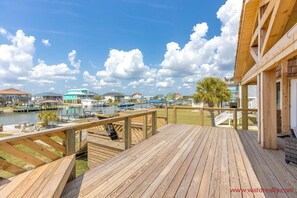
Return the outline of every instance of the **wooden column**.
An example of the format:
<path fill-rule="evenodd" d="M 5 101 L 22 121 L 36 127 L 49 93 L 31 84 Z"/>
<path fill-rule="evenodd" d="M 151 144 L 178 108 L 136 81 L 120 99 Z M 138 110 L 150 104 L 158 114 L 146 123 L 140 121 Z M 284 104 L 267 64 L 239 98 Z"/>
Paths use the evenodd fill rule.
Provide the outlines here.
<path fill-rule="evenodd" d="M 273 70 L 262 72 L 261 77 L 261 92 L 262 90 L 261 99 L 261 107 L 260 105 L 261 111 L 261 145 L 263 148 L 272 149 L 277 149 L 277 117 L 276 112 L 277 114 L 276 99 L 276 76 L 275 69 L 271 69 Z"/>
<path fill-rule="evenodd" d="M 288 73 L 288 61 L 284 61 L 286 62 L 281 63 L 281 74 L 282 72 L 281 79 L 281 113 L 282 133 L 287 134 L 290 128 L 290 105 L 289 88 L 290 90 L 289 84 L 289 80 L 287 75 Z"/>
<path fill-rule="evenodd" d="M 242 85 L 241 96 L 241 105 L 242 103 L 241 107 L 244 109 L 247 109 L 248 107 L 248 85 Z M 248 130 L 248 111 L 242 111 L 242 129 L 244 130 Z"/>
<path fill-rule="evenodd" d="M 261 89 L 261 73 L 257 75 L 257 101 L 258 105 L 257 103 L 258 109 L 257 116 L 258 120 L 257 118 L 258 126 L 258 142 L 260 145 L 261 141 L 262 134 L 261 131 L 261 111 L 262 113 L 260 106 L 261 108 L 261 94 L 262 96 Z"/>
<path fill-rule="evenodd" d="M 129 117 L 125 119 L 124 126 L 123 137 L 125 148 L 125 150 L 131 148 L 131 118 Z"/>
<path fill-rule="evenodd" d="M 69 155 L 75 154 L 75 140 L 76 138 L 75 131 L 71 129 L 66 131 L 66 153 L 67 157 Z M 68 181 L 71 181 L 76 178 L 76 165 L 74 165 L 74 166 L 69 177 Z"/>

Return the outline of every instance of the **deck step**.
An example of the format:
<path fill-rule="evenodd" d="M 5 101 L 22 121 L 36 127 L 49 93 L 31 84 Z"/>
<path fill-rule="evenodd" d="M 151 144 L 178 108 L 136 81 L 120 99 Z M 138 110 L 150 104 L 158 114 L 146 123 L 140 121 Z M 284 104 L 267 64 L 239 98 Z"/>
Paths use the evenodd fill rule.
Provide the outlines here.
<path fill-rule="evenodd" d="M 0 193 L 1 197 L 60 197 L 61 194 L 65 186 L 73 168 L 75 164 L 75 155 L 70 155 L 54 161 L 50 163 L 44 165 L 32 170 L 25 172 L 7 180 L 7 182 L 3 182 L 0 186 Z"/>

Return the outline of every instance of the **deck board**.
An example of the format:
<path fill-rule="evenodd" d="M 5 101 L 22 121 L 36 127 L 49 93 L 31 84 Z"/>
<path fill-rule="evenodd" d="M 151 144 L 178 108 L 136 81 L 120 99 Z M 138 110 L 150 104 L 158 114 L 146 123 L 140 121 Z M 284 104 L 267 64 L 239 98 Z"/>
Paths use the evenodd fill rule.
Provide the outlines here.
<path fill-rule="evenodd" d="M 233 129 L 222 128 L 202 127 L 190 125 L 176 125 L 170 124 L 159 130 L 159 133 L 150 138 L 89 171 L 67 184 L 62 195 L 64 197 L 266 197 L 295 197 L 294 193 L 270 193 L 266 194 L 259 192 L 244 192 L 240 191 L 265 187 L 285 188 L 296 185 L 297 170 L 295 166 L 287 165 L 281 161 L 282 154 L 280 150 L 267 153 L 256 142 L 254 134 L 239 132 Z M 274 172 L 280 168 L 279 174 Z M 233 193 L 232 189 L 239 190 Z"/>
<path fill-rule="evenodd" d="M 284 158 L 284 153 L 281 149 L 277 150 L 273 150 L 263 149 L 261 147 L 257 142 L 257 133 L 249 131 L 240 131 L 239 135 L 241 139 L 244 144 L 245 148 L 248 152 L 248 158 L 251 159 L 254 170 L 263 188 L 267 188 L 286 189 L 295 188 L 296 192 L 297 184 L 297 174 L 295 170 L 297 166 L 293 164 L 286 164 Z M 297 197 L 297 193 L 291 192 L 284 192 L 280 193 L 272 192 L 265 192 L 266 197 Z"/>

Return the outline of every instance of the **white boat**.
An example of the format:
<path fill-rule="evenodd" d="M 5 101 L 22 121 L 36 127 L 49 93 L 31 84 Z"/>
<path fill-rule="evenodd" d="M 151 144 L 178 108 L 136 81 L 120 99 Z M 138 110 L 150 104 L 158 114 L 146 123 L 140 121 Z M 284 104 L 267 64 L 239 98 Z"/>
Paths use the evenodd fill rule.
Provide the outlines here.
<path fill-rule="evenodd" d="M 81 104 L 85 107 L 90 107 L 97 106 L 98 105 L 98 101 L 97 100 L 89 99 L 81 99 Z"/>

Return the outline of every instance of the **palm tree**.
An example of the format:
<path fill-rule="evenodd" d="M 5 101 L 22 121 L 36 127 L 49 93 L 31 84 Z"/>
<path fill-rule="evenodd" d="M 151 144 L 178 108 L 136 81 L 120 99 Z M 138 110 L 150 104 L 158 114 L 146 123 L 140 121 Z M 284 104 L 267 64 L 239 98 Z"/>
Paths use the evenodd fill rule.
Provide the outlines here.
<path fill-rule="evenodd" d="M 56 121 L 58 121 L 59 117 L 57 112 L 53 111 L 41 111 L 38 116 L 38 118 L 41 122 L 42 120 L 47 127 L 49 123 L 49 122 Z"/>
<path fill-rule="evenodd" d="M 196 92 L 193 97 L 195 102 L 198 103 L 202 102 L 208 105 L 208 107 L 212 107 L 219 106 L 220 103 L 229 101 L 231 98 L 231 92 L 228 88 L 226 83 L 220 79 L 218 78 L 211 77 L 207 77 L 197 83 Z M 210 110 L 212 126 L 215 127 L 214 111 Z"/>

